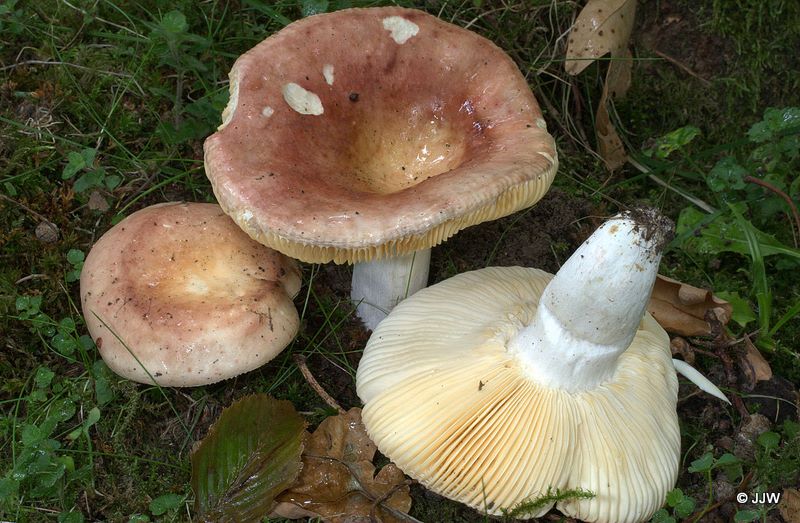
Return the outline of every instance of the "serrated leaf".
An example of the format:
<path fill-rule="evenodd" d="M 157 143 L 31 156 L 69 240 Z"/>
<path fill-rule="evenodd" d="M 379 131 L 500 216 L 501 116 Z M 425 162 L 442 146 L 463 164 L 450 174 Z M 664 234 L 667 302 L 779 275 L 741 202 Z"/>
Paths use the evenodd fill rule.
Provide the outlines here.
<path fill-rule="evenodd" d="M 661 159 L 665 159 L 672 153 L 686 146 L 696 137 L 701 134 L 700 130 L 696 127 L 690 125 L 679 128 L 656 139 L 653 147 L 643 150 L 643 153 L 649 157 L 655 157 Z"/>
<path fill-rule="evenodd" d="M 750 255 L 750 249 L 745 234 L 740 225 L 727 215 L 720 215 L 708 223 L 703 223 L 709 216 L 691 207 L 686 207 L 680 214 L 676 228 L 677 237 L 683 237 L 683 245 L 702 254 L 716 254 L 727 251 L 746 255 Z M 759 230 L 748 222 L 744 225 L 751 229 L 760 246 L 760 252 L 763 257 L 776 254 L 784 254 L 796 258 L 800 258 L 800 249 L 795 249 L 785 245 L 770 235 Z"/>
<path fill-rule="evenodd" d="M 700 472 L 705 472 L 712 469 L 713 464 L 714 460 L 713 456 L 710 452 L 705 454 L 696 460 L 692 461 L 690 467 L 688 468 L 689 472 L 695 473 Z"/>
<path fill-rule="evenodd" d="M 758 436 L 757 443 L 767 450 L 775 449 L 779 446 L 780 440 L 780 434 L 773 432 L 769 431 L 765 432 Z"/>
<path fill-rule="evenodd" d="M 84 254 L 81 250 L 77 249 L 70 249 L 66 256 L 68 262 L 73 265 L 83 262 L 85 258 Z"/>
<path fill-rule="evenodd" d="M 738 511 L 735 515 L 733 520 L 737 523 L 745 523 L 754 521 L 759 519 L 760 515 L 758 511 L 752 510 L 745 510 L 743 511 Z"/>
<path fill-rule="evenodd" d="M 651 523 L 675 523 L 675 519 L 671 516 L 669 514 L 667 510 L 663 508 L 654 513 L 651 519 Z"/>
<path fill-rule="evenodd" d="M 35 375 L 34 381 L 37 388 L 44 388 L 49 386 L 53 379 L 56 374 L 48 368 L 44 367 L 40 367 L 37 371 Z"/>
<path fill-rule="evenodd" d="M 719 161 L 709 173 L 706 179 L 707 184 L 713 191 L 718 192 L 726 190 L 738 190 L 743 189 L 746 185 L 744 179 L 749 173 L 732 157 L 725 157 Z"/>
<path fill-rule="evenodd" d="M 633 26 L 636 4 L 636 0 L 589 0 L 578 16 L 569 34 L 565 65 L 565 70 L 568 74 L 577 75 L 595 60 L 608 53 L 615 55 L 619 54 L 627 45 Z"/>
<path fill-rule="evenodd" d="M 263 393 L 243 398 L 226 409 L 191 455 L 192 471 L 191 485 L 195 493 L 195 510 L 200 520 L 220 522 L 239 522 L 260 521 L 271 509 L 274 498 L 292 484 L 301 470 L 302 435 L 306 424 L 289 401 L 276 400 Z"/>
<path fill-rule="evenodd" d="M 685 518 L 689 516 L 694 512 L 695 508 L 695 501 L 690 497 L 685 497 L 676 504 L 674 508 L 674 515 L 680 518 Z"/>
<path fill-rule="evenodd" d="M 667 493 L 666 502 L 670 507 L 674 507 L 684 499 L 684 493 L 680 488 L 676 488 Z"/>
<path fill-rule="evenodd" d="M 160 496 L 152 500 L 149 506 L 149 510 L 153 515 L 158 516 L 162 515 L 171 510 L 173 510 L 181 506 L 185 500 L 185 496 L 170 493 Z"/>
<path fill-rule="evenodd" d="M 167 33 L 176 35 L 187 32 L 188 24 L 185 15 L 176 9 L 165 14 L 159 24 L 160 28 Z"/>
<path fill-rule="evenodd" d="M 786 108 L 769 108 L 765 110 L 763 121 L 753 124 L 747 134 L 751 141 L 756 142 L 764 142 L 770 140 L 778 133 L 800 126 L 800 108 L 796 107 L 790 107 Z"/>
<path fill-rule="evenodd" d="M 723 291 L 716 294 L 721 299 L 726 301 L 732 306 L 731 319 L 738 324 L 743 327 L 756 319 L 755 313 L 747 300 L 739 296 L 738 292 L 727 292 Z"/>

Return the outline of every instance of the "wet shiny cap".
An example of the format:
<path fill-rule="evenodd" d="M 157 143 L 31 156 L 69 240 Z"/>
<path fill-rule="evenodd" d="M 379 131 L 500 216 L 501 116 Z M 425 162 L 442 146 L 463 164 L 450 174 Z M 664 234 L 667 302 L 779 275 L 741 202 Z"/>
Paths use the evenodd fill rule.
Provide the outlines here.
<path fill-rule="evenodd" d="M 114 372 L 134 381 L 165 386 L 197 386 L 213 383 L 255 369 L 272 359 L 295 337 L 300 320 L 291 298 L 300 290 L 301 278 L 295 261 L 250 239 L 215 204 L 167 203 L 145 208 L 130 215 L 104 234 L 91 249 L 81 273 L 81 301 L 87 327 L 105 362 Z"/>
<path fill-rule="evenodd" d="M 205 168 L 220 205 L 249 236 L 288 255 L 309 262 L 358 262 L 399 255 L 436 245 L 465 227 L 504 216 L 533 204 L 547 191 L 557 168 L 556 149 L 535 98 L 514 62 L 489 40 L 420 11 L 393 7 L 345 10 L 309 17 L 289 25 L 238 58 L 230 73 L 230 99 L 219 130 L 205 141 Z"/>

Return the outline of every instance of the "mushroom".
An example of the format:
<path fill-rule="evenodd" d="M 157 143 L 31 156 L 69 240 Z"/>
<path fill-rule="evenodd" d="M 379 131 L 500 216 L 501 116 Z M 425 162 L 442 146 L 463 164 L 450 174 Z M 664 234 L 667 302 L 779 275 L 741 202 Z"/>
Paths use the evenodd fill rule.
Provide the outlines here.
<path fill-rule="evenodd" d="M 495 516 L 552 493 L 581 489 L 592 492 L 592 499 L 574 498 L 548 503 L 526 515 L 537 518 L 554 505 L 567 516 L 596 522 L 634 522 L 648 519 L 663 503 L 677 476 L 680 454 L 680 435 L 676 410 L 678 383 L 666 333 L 645 310 L 671 224 L 653 211 L 639 211 L 617 216 L 604 223 L 567 261 L 555 277 L 541 270 L 517 267 L 489 268 L 461 274 L 421 291 L 397 306 L 370 336 L 357 372 L 357 393 L 364 403 L 363 422 L 379 449 L 408 474 L 433 491 Z"/>
<path fill-rule="evenodd" d="M 81 302 L 88 329 L 107 365 L 119 375 L 138 382 L 168 386 L 196 386 L 209 384 L 255 369 L 272 359 L 295 337 L 300 321 L 291 298 L 301 289 L 300 273 L 295 261 L 250 239 L 214 204 L 184 203 L 165 203 L 145 208 L 130 215 L 109 230 L 96 242 L 86 259 L 81 273 Z"/>
<path fill-rule="evenodd" d="M 372 328 L 396 302 L 427 284 L 430 249 L 465 227 L 504 216 L 536 203 L 548 189 L 557 168 L 556 147 L 528 84 L 512 60 L 488 39 L 419 11 L 394 7 L 344 10 L 306 18 L 289 25 L 238 58 L 230 73 L 230 99 L 218 131 L 205 141 L 205 168 L 219 203 L 241 228 L 259 242 L 307 263 L 355 263 L 351 294 L 368 328 Z"/>

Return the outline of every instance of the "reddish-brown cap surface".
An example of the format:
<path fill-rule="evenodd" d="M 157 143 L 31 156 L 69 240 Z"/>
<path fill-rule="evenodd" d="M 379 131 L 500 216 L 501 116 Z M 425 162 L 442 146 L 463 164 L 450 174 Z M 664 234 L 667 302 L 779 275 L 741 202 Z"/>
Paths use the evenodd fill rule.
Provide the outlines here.
<path fill-rule="evenodd" d="M 81 301 L 87 326 L 104 360 L 113 371 L 134 381 L 171 386 L 197 386 L 216 382 L 259 367 L 279 353 L 295 336 L 300 320 L 291 299 L 299 290 L 301 282 L 296 262 L 250 239 L 214 204 L 166 203 L 146 208 L 132 214 L 104 234 L 89 253 L 81 273 Z"/>
<path fill-rule="evenodd" d="M 221 207 L 254 239 L 289 255 L 310 262 L 354 262 L 397 255 L 436 245 L 462 228 L 509 214 L 536 202 L 547 190 L 557 167 L 556 149 L 534 97 L 514 62 L 491 41 L 419 11 L 391 7 L 347 10 L 310 17 L 291 24 L 241 56 L 230 71 L 231 98 L 220 129 L 205 142 L 206 171 Z"/>

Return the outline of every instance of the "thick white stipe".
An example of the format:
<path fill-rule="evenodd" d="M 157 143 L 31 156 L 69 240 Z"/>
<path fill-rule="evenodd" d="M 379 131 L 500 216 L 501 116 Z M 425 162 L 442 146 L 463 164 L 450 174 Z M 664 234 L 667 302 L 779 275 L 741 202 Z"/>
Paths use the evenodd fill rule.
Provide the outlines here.
<path fill-rule="evenodd" d="M 357 305 L 357 315 L 364 323 L 367 329 L 373 330 L 399 302 L 427 286 L 431 252 L 429 248 L 402 256 L 354 264 L 351 288 L 351 298 Z"/>
<path fill-rule="evenodd" d="M 546 386 L 571 391 L 589 390 L 608 380 L 614 372 L 618 356 L 627 349 L 635 335 L 645 311 L 657 273 L 663 245 L 672 226 L 654 211 L 638 211 L 631 214 L 619 215 L 601 225 L 566 262 L 551 281 L 543 293 L 533 322 L 522 330 L 508 346 L 519 357 L 526 373 L 537 382 Z"/>

